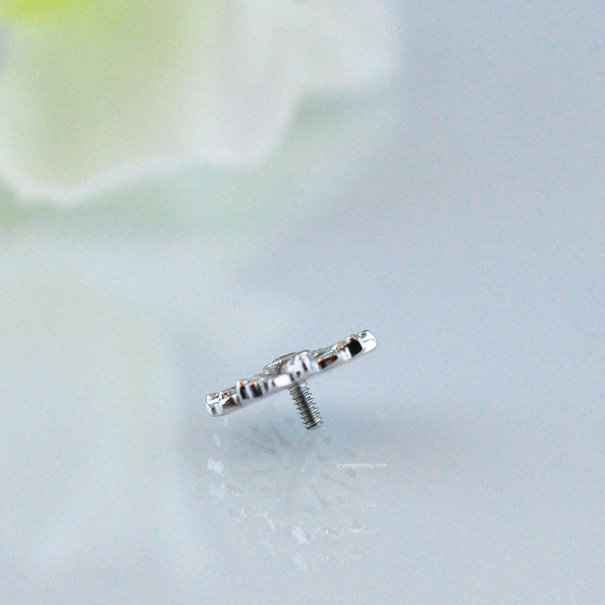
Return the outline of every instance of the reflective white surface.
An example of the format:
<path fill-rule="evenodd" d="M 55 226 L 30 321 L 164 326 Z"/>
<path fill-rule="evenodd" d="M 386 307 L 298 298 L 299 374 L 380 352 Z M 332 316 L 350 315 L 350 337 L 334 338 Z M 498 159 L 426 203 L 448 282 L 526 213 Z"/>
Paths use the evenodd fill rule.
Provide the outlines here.
<path fill-rule="evenodd" d="M 282 348 L 259 346 L 253 322 L 246 326 L 244 351 L 234 365 L 253 368 L 255 357 L 307 345 L 302 336 L 313 331 L 333 337 L 359 324 L 370 326 L 381 342 L 375 354 L 313 388 L 326 422 L 319 433 L 307 436 L 284 419 L 272 427 L 270 409 L 241 412 L 228 427 L 208 427 L 204 418 L 198 439 L 221 467 L 204 471 L 211 485 L 224 483 L 241 488 L 209 506 L 217 577 L 213 576 L 213 594 L 258 600 L 261 596 L 297 602 L 514 603 L 599 603 L 605 601 L 605 381 L 605 185 L 602 168 L 604 125 L 597 117 L 603 98 L 603 41 L 593 21 L 602 10 L 596 2 L 569 9 L 547 3 L 478 6 L 432 3 L 411 10 L 407 102 L 389 145 L 359 175 L 335 191 L 324 212 L 295 230 L 284 229 L 282 240 L 251 261 L 238 276 L 225 300 L 244 296 L 253 288 L 270 294 L 266 313 L 291 301 L 297 317 L 284 323 Z M 302 507 L 317 484 L 325 503 L 308 518 L 298 509 L 285 509 L 291 494 Z M 358 468 L 353 478 L 335 468 L 336 462 L 385 463 L 381 468 Z M 221 451 L 211 439 L 226 432 L 242 449 Z M 339 519 L 330 519 L 340 494 L 347 502 Z M 249 506 L 263 514 L 255 523 L 240 516 Z M 227 584 L 220 570 L 236 570 L 238 576 Z M 364 526 L 357 534 L 345 529 L 354 519 Z M 321 526 L 339 533 L 330 545 Z M 319 443 L 304 456 L 306 440 Z M 283 396 L 278 403 L 288 412 L 289 401 Z"/>
<path fill-rule="evenodd" d="M 108 472 L 106 495 L 91 497 L 58 475 L 78 496 L 56 505 L 56 525 L 25 534 L 18 525 L 32 516 L 11 500 L 12 525 L 3 526 L 2 577 L 8 602 L 282 603 L 605 603 L 605 192 L 602 121 L 604 48 L 597 1 L 569 7 L 545 2 L 497 4 L 431 2 L 408 6 L 405 31 L 407 68 L 402 88 L 375 108 L 391 126 L 353 174 L 342 171 L 327 191 L 303 178 L 313 164 L 293 172 L 291 197 L 303 204 L 274 209 L 231 248 L 214 239 L 209 253 L 190 234 L 205 222 L 195 211 L 174 238 L 145 222 L 114 244 L 111 228 L 132 213 L 132 199 L 116 217 L 100 206 L 51 220 L 69 250 L 84 251 L 74 266 L 118 296 L 111 304 L 141 303 L 158 324 L 138 327 L 128 346 L 116 337 L 116 353 L 129 360 L 128 347 L 160 345 L 169 377 L 129 411 L 135 424 L 145 408 L 153 411 L 134 445 L 129 434 L 97 433 L 98 473 Z M 381 344 L 374 353 L 311 385 L 325 420 L 319 431 L 305 432 L 285 392 L 222 420 L 207 416 L 203 395 L 282 353 L 320 345 L 364 327 L 372 329 Z M 80 305 L 73 321 L 57 309 L 46 310 L 54 325 L 82 331 L 97 308 L 112 306 L 105 297 Z M 32 267 L 43 257 L 56 274 L 68 252 L 47 253 L 35 216 L 12 232 L 32 230 Z M 41 353 L 30 356 L 37 366 L 18 366 L 32 386 L 68 369 Z M 26 306 L 12 325 L 4 363 L 20 354 L 16 342 L 37 311 Z M 109 347 L 90 351 L 107 365 L 105 386 L 129 384 L 129 366 L 113 371 Z M 153 196 L 174 192 L 176 207 L 185 206 L 195 175 L 157 187 Z M 108 397 L 87 423 L 114 427 L 123 410 Z M 128 443 L 119 459 L 103 458 L 103 437 Z M 49 540 L 51 554 L 42 554 L 18 537 Z M 139 325 L 128 312 L 116 308 L 114 326 Z M 76 234 L 78 223 L 98 225 L 91 242 Z M 16 459 L 2 465 L 5 483 L 18 475 Z M 60 358 L 78 367 L 79 351 L 66 348 Z M 149 197 L 150 216 L 158 200 L 142 188 L 132 196 Z M 157 359 L 143 361 L 150 376 L 157 372 Z M 229 225 L 230 217 L 216 212 L 213 224 Z M 54 427 L 53 413 L 33 426 Z M 11 258 L 4 248 L 3 280 Z M 22 427 L 7 414 L 1 424 Z M 263 215 L 256 208 L 241 221 Z"/>

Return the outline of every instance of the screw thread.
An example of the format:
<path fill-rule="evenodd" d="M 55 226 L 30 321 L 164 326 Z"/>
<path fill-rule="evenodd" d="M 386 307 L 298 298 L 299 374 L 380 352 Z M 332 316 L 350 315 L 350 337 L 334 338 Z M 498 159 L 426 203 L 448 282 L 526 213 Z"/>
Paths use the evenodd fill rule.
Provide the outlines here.
<path fill-rule="evenodd" d="M 320 427 L 323 423 L 321 416 L 306 381 L 300 381 L 288 389 L 293 399 L 305 428 L 309 430 Z"/>

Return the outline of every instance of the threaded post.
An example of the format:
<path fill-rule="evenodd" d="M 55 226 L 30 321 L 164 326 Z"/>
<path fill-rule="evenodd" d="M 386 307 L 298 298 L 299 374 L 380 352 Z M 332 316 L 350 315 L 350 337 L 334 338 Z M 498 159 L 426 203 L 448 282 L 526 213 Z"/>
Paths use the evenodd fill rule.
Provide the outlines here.
<path fill-rule="evenodd" d="M 300 381 L 288 389 L 293 399 L 305 428 L 309 430 L 319 428 L 323 423 L 322 419 L 310 390 L 306 381 Z"/>

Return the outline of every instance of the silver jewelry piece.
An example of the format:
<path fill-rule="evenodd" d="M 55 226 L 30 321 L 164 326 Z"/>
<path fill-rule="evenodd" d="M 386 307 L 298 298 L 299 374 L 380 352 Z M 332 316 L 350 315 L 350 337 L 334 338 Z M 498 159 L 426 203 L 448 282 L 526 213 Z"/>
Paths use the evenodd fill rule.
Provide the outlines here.
<path fill-rule="evenodd" d="M 320 427 L 323 422 L 307 383 L 307 379 L 314 375 L 327 371 L 375 349 L 378 341 L 371 332 L 366 330 L 352 336 L 331 346 L 315 350 L 307 350 L 282 356 L 269 363 L 260 374 L 238 381 L 235 386 L 206 396 L 206 406 L 210 416 L 223 416 L 248 405 L 261 398 L 282 390 L 288 389 L 298 410 L 303 423 L 306 429 L 314 429 Z"/>

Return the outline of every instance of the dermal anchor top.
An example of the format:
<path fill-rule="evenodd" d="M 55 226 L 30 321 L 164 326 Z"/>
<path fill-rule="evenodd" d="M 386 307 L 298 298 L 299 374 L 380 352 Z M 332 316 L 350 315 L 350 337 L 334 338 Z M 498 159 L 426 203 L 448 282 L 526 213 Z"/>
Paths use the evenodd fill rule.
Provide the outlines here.
<path fill-rule="evenodd" d="M 206 406 L 210 416 L 223 416 L 239 409 L 275 392 L 288 389 L 296 405 L 304 425 L 308 429 L 318 428 L 323 422 L 306 381 L 312 376 L 326 372 L 375 349 L 377 345 L 376 337 L 369 331 L 365 330 L 331 346 L 315 350 L 306 350 L 296 353 L 291 353 L 278 358 L 266 365 L 262 372 L 249 378 L 238 381 L 235 386 L 219 392 L 209 394 L 206 398 Z"/>

